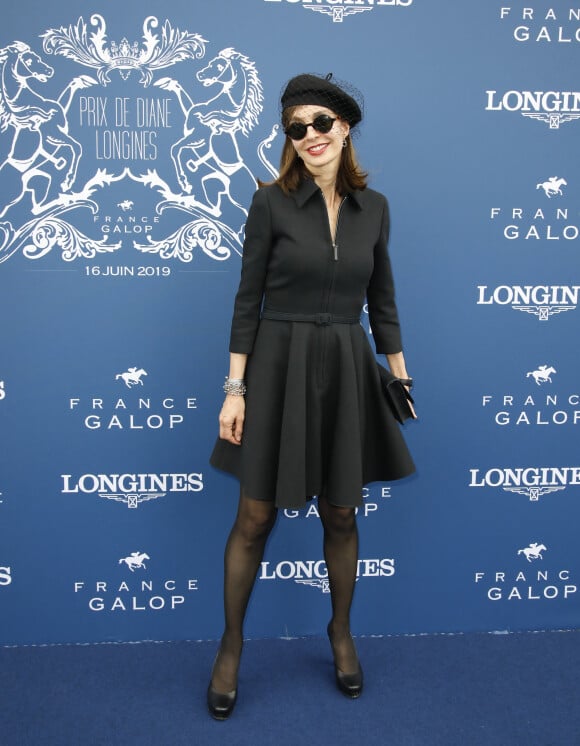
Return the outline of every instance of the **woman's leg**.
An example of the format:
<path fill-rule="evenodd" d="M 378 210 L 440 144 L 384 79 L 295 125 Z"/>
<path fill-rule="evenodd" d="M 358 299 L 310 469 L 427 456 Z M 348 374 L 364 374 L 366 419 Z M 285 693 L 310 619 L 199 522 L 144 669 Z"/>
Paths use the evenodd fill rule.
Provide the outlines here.
<path fill-rule="evenodd" d="M 350 612 L 357 573 L 358 553 L 358 532 L 354 508 L 345 508 L 332 505 L 324 494 L 318 498 L 318 507 L 324 530 L 324 554 L 328 572 L 333 614 L 328 629 L 337 668 L 344 673 L 356 673 L 359 668 L 358 656 L 350 631 Z"/>
<path fill-rule="evenodd" d="M 237 516 L 226 545 L 224 561 L 224 595 L 225 627 L 217 657 L 213 668 L 211 686 L 216 692 L 227 693 L 236 689 L 238 669 L 243 641 L 243 624 L 249 599 L 263 555 L 266 542 L 276 519 L 277 511 L 273 502 L 256 500 L 246 497 L 241 491 Z"/>

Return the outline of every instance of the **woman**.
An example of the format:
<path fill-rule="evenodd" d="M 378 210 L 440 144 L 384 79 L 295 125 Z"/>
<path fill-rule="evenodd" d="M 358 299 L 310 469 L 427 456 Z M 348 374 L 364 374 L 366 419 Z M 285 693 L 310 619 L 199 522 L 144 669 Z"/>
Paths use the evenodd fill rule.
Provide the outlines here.
<path fill-rule="evenodd" d="M 304 74 L 291 79 L 282 96 L 282 121 L 286 137 L 278 180 L 256 191 L 247 220 L 240 287 L 236 296 L 230 343 L 230 371 L 224 387 L 226 397 L 220 415 L 220 433 L 210 463 L 239 477 L 241 488 L 238 511 L 225 551 L 225 628 L 207 694 L 209 712 L 217 719 L 226 719 L 232 712 L 237 698 L 237 677 L 243 638 L 243 622 L 249 597 L 278 508 L 297 508 L 316 494 L 324 532 L 324 552 L 331 594 L 332 617 L 328 627 L 338 689 L 350 698 L 360 696 L 364 678 L 350 631 L 350 611 L 357 569 L 358 543 L 355 508 L 362 503 L 362 485 L 373 481 L 397 479 L 412 473 L 414 466 L 395 421 L 383 397 L 375 358 L 359 321 L 366 296 L 377 353 L 385 353 L 392 373 L 407 380 L 390 266 L 386 248 L 389 224 L 386 198 L 366 187 L 366 176 L 357 163 L 349 132 L 363 119 L 357 100 L 327 78 Z"/>

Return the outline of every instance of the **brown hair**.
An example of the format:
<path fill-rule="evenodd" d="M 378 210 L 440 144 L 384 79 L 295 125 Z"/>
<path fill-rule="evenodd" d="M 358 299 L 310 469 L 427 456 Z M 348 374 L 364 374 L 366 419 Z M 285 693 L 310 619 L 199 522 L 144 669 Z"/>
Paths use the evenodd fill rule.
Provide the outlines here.
<path fill-rule="evenodd" d="M 271 183 L 277 183 L 285 194 L 296 190 L 302 180 L 310 175 L 304 163 L 297 155 L 290 138 L 286 136 L 281 155 L 279 173 L 278 178 L 273 182 L 266 183 L 258 181 L 259 186 L 264 186 Z M 336 179 L 336 188 L 339 194 L 343 195 L 350 191 L 366 189 L 368 173 L 363 171 L 358 162 L 355 150 L 352 144 L 350 136 L 347 136 L 346 145 L 343 149 Z M 288 126 L 297 107 L 288 107 L 282 111 L 282 124 L 283 130 Z"/>

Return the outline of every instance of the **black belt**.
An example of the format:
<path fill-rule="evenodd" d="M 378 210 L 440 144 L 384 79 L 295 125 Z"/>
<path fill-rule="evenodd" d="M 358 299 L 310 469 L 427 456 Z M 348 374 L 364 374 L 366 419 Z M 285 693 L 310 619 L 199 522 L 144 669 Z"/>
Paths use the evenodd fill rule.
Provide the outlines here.
<path fill-rule="evenodd" d="M 296 313 L 290 313 L 265 309 L 260 316 L 264 319 L 283 321 L 291 321 L 313 323 L 324 326 L 334 324 L 354 324 L 360 322 L 360 316 L 351 316 L 327 313 L 304 314 Z"/>

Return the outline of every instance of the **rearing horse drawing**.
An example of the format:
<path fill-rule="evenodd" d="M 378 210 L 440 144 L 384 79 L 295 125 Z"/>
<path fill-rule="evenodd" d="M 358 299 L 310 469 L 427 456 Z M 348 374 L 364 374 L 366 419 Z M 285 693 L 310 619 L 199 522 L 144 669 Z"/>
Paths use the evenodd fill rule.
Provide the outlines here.
<path fill-rule="evenodd" d="M 195 104 L 178 81 L 168 78 L 162 78 L 154 84 L 176 94 L 185 117 L 183 137 L 172 145 L 171 154 L 180 186 L 188 195 L 193 191 L 189 176 L 205 164 L 209 171 L 200 179 L 207 204 L 205 208 L 217 216 L 221 215 L 221 196 L 226 195 L 231 203 L 247 214 L 241 203 L 233 199 L 232 192 L 246 194 L 249 179 L 254 190 L 256 182 L 239 151 L 236 135 L 240 132 L 247 136 L 258 121 L 263 99 L 262 86 L 253 63 L 245 56 L 231 48 L 225 48 L 196 74 L 197 79 L 205 88 L 218 87 L 216 94 L 207 101 Z M 238 188 L 233 187 L 234 178 L 239 184 Z"/>
<path fill-rule="evenodd" d="M 59 188 L 68 192 L 74 182 L 82 147 L 68 132 L 67 114 L 75 91 L 92 84 L 92 79 L 87 76 L 76 78 L 67 86 L 57 101 L 46 98 L 34 91 L 30 84 L 35 81 L 43 84 L 53 76 L 54 70 L 23 42 L 16 41 L 0 50 L 0 133 L 6 133 L 10 127 L 15 131 L 7 156 L 0 165 L 0 172 L 7 182 L 3 200 L 6 205 L 0 217 L 28 191 L 32 193 L 32 213 L 40 212 L 49 195 L 55 192 L 51 187 L 56 171 L 65 172 Z M 34 185 L 29 184 L 34 177 L 43 177 L 35 179 Z"/>

